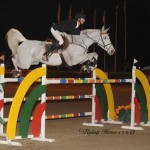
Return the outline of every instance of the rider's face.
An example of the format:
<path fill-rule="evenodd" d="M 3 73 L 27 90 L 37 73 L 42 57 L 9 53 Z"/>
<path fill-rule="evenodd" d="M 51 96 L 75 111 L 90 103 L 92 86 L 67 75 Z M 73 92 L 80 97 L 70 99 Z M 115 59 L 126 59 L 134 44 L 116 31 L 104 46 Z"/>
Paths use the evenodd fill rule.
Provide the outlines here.
<path fill-rule="evenodd" d="M 80 23 L 83 24 L 84 24 L 85 20 L 84 18 L 80 18 Z"/>

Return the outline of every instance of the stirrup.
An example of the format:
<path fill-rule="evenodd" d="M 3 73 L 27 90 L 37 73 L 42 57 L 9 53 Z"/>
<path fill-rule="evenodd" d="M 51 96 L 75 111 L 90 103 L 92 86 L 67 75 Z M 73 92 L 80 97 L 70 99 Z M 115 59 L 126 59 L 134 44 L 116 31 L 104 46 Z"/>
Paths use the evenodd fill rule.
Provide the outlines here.
<path fill-rule="evenodd" d="M 45 61 L 48 61 L 48 57 L 50 53 L 47 51 L 43 54 L 43 58 L 41 58 Z M 44 59 L 44 57 L 45 57 L 45 58 Z"/>
<path fill-rule="evenodd" d="M 47 57 L 50 53 L 48 49 L 43 55 L 44 56 L 46 56 Z"/>
<path fill-rule="evenodd" d="M 46 57 L 45 58 L 45 61 L 48 61 L 49 55 L 50 54 L 46 54 L 42 56 Z"/>

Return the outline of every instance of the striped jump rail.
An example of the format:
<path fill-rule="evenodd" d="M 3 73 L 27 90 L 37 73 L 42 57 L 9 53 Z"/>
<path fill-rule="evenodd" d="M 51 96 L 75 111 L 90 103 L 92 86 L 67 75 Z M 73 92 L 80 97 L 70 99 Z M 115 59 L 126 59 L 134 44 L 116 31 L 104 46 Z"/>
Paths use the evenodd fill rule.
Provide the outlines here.
<path fill-rule="evenodd" d="M 134 81 L 131 79 L 100 79 L 96 80 L 92 78 L 47 78 L 46 81 L 47 84 L 81 84 L 92 83 L 90 84 L 97 83 L 131 83 Z M 25 77 L 21 77 L 19 78 L 4 78 L 4 83 L 11 82 L 22 82 L 24 78 Z M 36 82 L 41 82 L 41 79 L 37 79 L 39 80 L 36 80 Z"/>
<path fill-rule="evenodd" d="M 68 118 L 81 117 L 89 116 L 93 114 L 92 112 L 82 112 L 78 113 L 73 113 L 65 114 L 51 115 L 45 116 L 45 119 L 59 119 Z"/>
<path fill-rule="evenodd" d="M 79 112 L 77 113 L 60 114 L 54 114 L 45 116 L 45 120 L 62 119 L 67 118 L 68 118 L 83 117 L 92 115 L 92 112 Z M 20 122 L 21 120 L 20 116 L 17 121 Z M 4 121 L 7 122 L 8 120 L 8 118 L 5 118 Z M 32 122 L 33 118 L 33 117 L 31 117 L 30 119 Z"/>
<path fill-rule="evenodd" d="M 48 96 L 47 95 L 46 100 L 50 101 L 48 100 L 69 100 L 70 98 L 70 100 L 74 99 L 78 100 L 79 99 L 83 99 L 92 98 L 95 96 L 93 95 L 66 95 L 68 96 L 64 95 L 62 96 Z M 6 103 L 7 102 L 12 102 L 13 100 L 13 98 L 4 98 L 4 102 Z M 27 97 L 26 97 L 22 100 L 25 101 L 26 101 Z M 40 101 L 41 99 L 42 98 L 37 99 Z"/>
<path fill-rule="evenodd" d="M 45 116 L 46 121 L 47 120 L 56 119 L 72 118 L 77 117 L 83 117 L 92 115 L 92 112 L 77 112 L 79 113 L 75 113 L 61 114 L 54 114 Z M 18 122 L 22 121 L 21 120 L 21 118 L 18 118 Z M 30 120 L 33 120 L 33 117 L 31 117 Z"/>
<path fill-rule="evenodd" d="M 92 83 L 90 84 L 99 83 L 131 83 L 134 81 L 131 79 L 95 79 L 97 80 L 90 78 L 86 78 L 82 79 L 84 78 L 76 79 L 57 79 L 47 78 L 46 83 L 47 84 L 87 84 Z"/>
<path fill-rule="evenodd" d="M 21 77 L 17 78 L 4 78 L 4 83 L 15 82 L 22 82 L 25 77 Z M 34 82 L 41 82 L 41 79 L 39 79 Z"/>

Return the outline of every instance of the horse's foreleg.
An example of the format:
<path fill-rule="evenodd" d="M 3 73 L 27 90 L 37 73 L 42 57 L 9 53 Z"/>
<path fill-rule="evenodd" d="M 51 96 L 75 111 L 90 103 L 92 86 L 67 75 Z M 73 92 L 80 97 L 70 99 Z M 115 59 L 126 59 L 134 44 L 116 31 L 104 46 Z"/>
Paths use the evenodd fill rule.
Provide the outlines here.
<path fill-rule="evenodd" d="M 92 65 L 92 67 L 96 68 L 97 66 L 98 58 L 98 54 L 94 52 L 93 52 Z"/>
<path fill-rule="evenodd" d="M 94 52 L 92 53 L 88 53 L 88 57 L 87 55 L 88 59 L 89 62 L 90 60 L 90 66 L 92 69 L 92 70 L 97 67 L 98 58 L 98 54 Z"/>
<path fill-rule="evenodd" d="M 83 71 L 87 71 L 89 74 L 91 72 L 91 68 L 92 62 L 89 60 L 87 60 L 82 67 L 81 70 L 83 69 Z"/>
<path fill-rule="evenodd" d="M 82 67 L 81 70 L 86 71 L 89 73 L 94 70 L 94 68 L 98 67 L 97 66 L 97 63 L 98 57 L 97 53 L 93 52 L 94 53 L 81 54 L 83 55 L 78 56 L 78 61 L 80 57 L 81 58 L 84 59 L 79 63 L 84 65 Z"/>
<path fill-rule="evenodd" d="M 90 68 L 92 72 L 97 66 L 98 58 L 98 54 L 94 52 L 93 53 L 92 52 L 93 56 Z"/>

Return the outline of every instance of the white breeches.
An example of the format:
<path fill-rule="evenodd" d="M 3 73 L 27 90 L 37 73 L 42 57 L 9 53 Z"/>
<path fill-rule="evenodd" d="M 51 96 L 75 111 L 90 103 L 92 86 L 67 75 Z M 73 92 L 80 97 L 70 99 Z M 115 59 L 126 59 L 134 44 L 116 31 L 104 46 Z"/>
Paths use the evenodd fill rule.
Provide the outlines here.
<path fill-rule="evenodd" d="M 62 33 L 57 30 L 53 30 L 55 29 L 52 27 L 51 28 L 51 32 L 56 40 L 60 43 L 58 44 L 61 45 L 65 42 L 64 41 L 61 35 Z"/>

